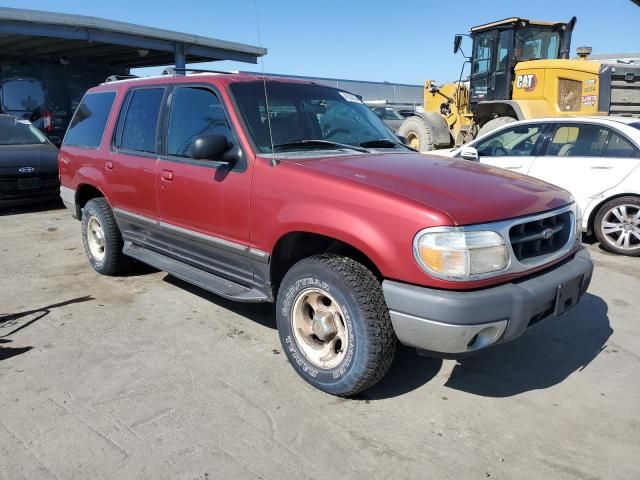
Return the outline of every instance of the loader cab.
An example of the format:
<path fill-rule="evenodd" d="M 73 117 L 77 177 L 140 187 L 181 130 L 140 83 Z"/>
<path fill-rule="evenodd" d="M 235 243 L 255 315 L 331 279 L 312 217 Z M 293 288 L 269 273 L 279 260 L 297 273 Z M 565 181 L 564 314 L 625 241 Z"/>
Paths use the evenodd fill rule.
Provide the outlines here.
<path fill-rule="evenodd" d="M 470 102 L 473 106 L 479 102 L 511 99 L 515 63 L 532 60 L 569 58 L 569 54 L 571 34 L 576 21 L 574 16 L 568 23 L 537 22 L 519 18 L 512 18 L 472 28 L 470 36 L 473 42 L 472 53 L 470 60 L 471 65 L 470 82 Z M 461 37 L 457 36 L 454 45 L 454 52 L 459 49 Z"/>

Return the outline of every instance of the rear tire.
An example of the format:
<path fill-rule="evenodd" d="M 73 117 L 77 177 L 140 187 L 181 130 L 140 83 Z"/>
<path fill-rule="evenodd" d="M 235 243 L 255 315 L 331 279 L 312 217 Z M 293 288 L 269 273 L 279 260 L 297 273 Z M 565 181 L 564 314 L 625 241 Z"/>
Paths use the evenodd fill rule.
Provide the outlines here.
<path fill-rule="evenodd" d="M 100 274 L 114 276 L 123 272 L 130 266 L 131 260 L 122 253 L 123 241 L 121 233 L 118 227 L 111 209 L 105 198 L 95 198 L 88 201 L 82 212 L 81 232 L 86 255 L 93 269 Z"/>
<path fill-rule="evenodd" d="M 491 120 L 485 123 L 480 129 L 478 133 L 478 137 L 479 136 L 483 135 L 491 131 L 503 126 L 517 121 L 514 117 L 503 116 L 502 117 L 498 117 Z"/>
<path fill-rule="evenodd" d="M 279 288 L 276 309 L 277 325 L 282 346 L 292 366 L 303 379 L 315 387 L 329 394 L 340 396 L 351 396 L 376 384 L 387 372 L 393 360 L 397 341 L 383 295 L 380 283 L 370 270 L 354 260 L 336 255 L 326 254 L 304 259 L 295 264 L 286 274 Z"/>
<path fill-rule="evenodd" d="M 425 152 L 435 149 L 434 137 L 429 126 L 422 117 L 416 116 L 410 116 L 401 125 L 397 131 L 398 135 L 406 138 L 407 144 L 413 148 L 421 152 Z"/>
<path fill-rule="evenodd" d="M 640 255 L 640 197 L 634 196 L 623 196 L 611 200 L 605 203 L 599 208 L 594 220 L 593 229 L 595 235 L 603 249 L 616 254 L 636 257 Z"/>

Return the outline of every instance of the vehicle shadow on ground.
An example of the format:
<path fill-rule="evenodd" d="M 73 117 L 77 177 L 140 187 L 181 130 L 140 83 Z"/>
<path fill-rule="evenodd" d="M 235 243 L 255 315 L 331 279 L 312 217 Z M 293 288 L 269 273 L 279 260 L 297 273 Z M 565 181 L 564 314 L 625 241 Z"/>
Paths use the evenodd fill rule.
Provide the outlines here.
<path fill-rule="evenodd" d="M 33 213 L 57 210 L 60 210 L 65 208 L 61 200 L 56 199 L 47 201 L 35 203 L 29 203 L 20 205 L 0 207 L 0 216 L 16 215 L 18 214 Z"/>
<path fill-rule="evenodd" d="M 359 394 L 353 397 L 353 400 L 379 400 L 393 398 L 410 392 L 421 387 L 435 378 L 442 366 L 443 360 L 434 358 L 430 358 L 419 356 L 414 348 L 398 345 L 395 358 L 388 372 L 385 376 L 379 383 Z"/>
<path fill-rule="evenodd" d="M 187 291 L 232 312 L 245 317 L 261 325 L 276 330 L 275 308 L 274 304 L 266 303 L 245 303 L 229 300 L 196 286 L 181 280 L 168 274 L 163 280 L 168 283 L 176 287 Z"/>
<path fill-rule="evenodd" d="M 514 341 L 459 360 L 445 385 L 450 388 L 486 397 L 509 397 L 533 390 L 544 389 L 560 383 L 573 373 L 587 368 L 590 362 L 604 350 L 608 339 L 613 332 L 607 314 L 608 308 L 604 300 L 597 296 L 586 294 L 576 308 L 563 317 L 547 319 Z"/>
<path fill-rule="evenodd" d="M 0 314 L 0 361 L 25 353 L 33 348 L 31 346 L 15 348 L 11 347 L 4 347 L 1 345 L 13 342 L 8 337 L 32 325 L 48 315 L 53 309 L 77 303 L 93 300 L 93 296 L 83 296 L 39 308 L 16 313 L 6 314 Z M 33 315 L 33 317 L 23 323 L 22 320 Z M 10 328 L 10 331 L 5 331 Z"/>

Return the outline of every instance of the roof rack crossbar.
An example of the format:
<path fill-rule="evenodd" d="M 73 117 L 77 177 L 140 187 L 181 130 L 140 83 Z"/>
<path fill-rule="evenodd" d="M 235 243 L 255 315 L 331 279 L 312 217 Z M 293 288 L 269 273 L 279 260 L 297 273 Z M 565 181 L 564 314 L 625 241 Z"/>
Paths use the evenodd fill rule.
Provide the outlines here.
<path fill-rule="evenodd" d="M 115 74 L 107 77 L 104 83 L 108 83 L 121 80 L 133 79 L 134 78 L 139 78 L 139 76 L 130 74 Z"/>
<path fill-rule="evenodd" d="M 162 73 L 162 75 L 175 75 L 176 72 L 183 73 L 191 72 L 198 73 L 210 73 L 225 74 L 229 74 L 232 72 L 224 71 L 207 69 L 187 68 L 166 67 Z"/>

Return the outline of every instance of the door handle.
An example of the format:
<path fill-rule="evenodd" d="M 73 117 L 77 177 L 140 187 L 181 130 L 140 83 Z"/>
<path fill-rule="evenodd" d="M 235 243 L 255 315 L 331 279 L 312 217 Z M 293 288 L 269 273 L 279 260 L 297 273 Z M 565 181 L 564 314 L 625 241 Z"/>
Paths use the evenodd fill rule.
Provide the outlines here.
<path fill-rule="evenodd" d="M 164 180 L 168 181 L 172 181 L 174 177 L 174 175 L 173 171 L 167 170 L 162 170 L 161 177 Z"/>
<path fill-rule="evenodd" d="M 614 167 L 610 166 L 592 166 L 591 169 L 598 170 L 604 170 L 611 169 Z"/>
<path fill-rule="evenodd" d="M 523 167 L 522 163 L 521 165 L 516 165 L 506 166 L 505 169 L 514 170 L 515 170 L 519 169 Z"/>
<path fill-rule="evenodd" d="M 106 160 L 108 161 L 105 161 L 105 169 L 110 170 L 114 169 L 113 168 L 113 163 L 114 162 Z"/>

